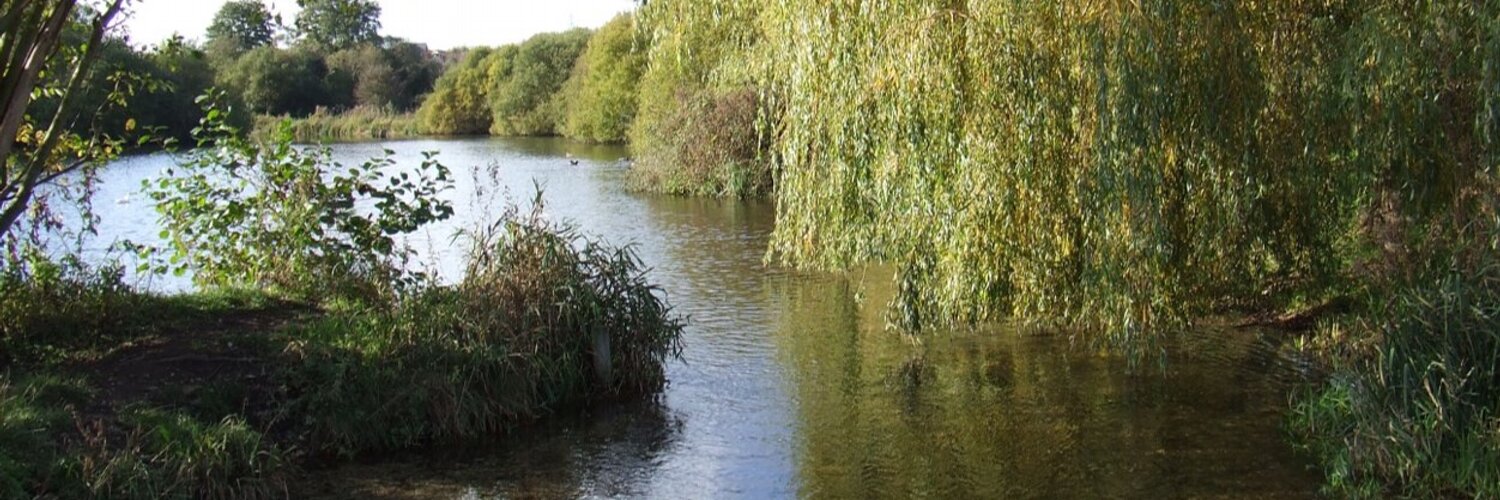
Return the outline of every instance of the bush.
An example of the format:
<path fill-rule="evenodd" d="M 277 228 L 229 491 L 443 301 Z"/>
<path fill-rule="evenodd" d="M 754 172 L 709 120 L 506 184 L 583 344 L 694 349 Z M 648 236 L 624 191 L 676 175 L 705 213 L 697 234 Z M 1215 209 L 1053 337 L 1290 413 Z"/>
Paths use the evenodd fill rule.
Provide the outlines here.
<path fill-rule="evenodd" d="M 194 151 L 186 162 L 145 186 L 162 216 L 163 236 L 170 239 L 174 256 L 171 265 L 158 265 L 158 271 L 192 272 L 197 284 L 216 287 L 273 287 L 300 296 L 367 298 L 386 297 L 421 279 L 421 275 L 404 268 L 411 251 L 398 245 L 396 236 L 412 233 L 428 223 L 449 218 L 454 209 L 437 195 L 453 186 L 448 170 L 429 153 L 419 169 L 395 173 L 391 155 L 349 168 L 334 162 L 327 148 L 304 149 L 293 146 L 291 126 L 284 122 L 270 142 L 258 145 L 240 138 L 237 130 L 219 121 L 220 112 L 209 111 L 199 142 L 214 146 Z"/>
<path fill-rule="evenodd" d="M 309 424 L 305 441 L 332 453 L 350 454 L 493 434 L 595 396 L 636 394 L 659 389 L 664 382 L 663 359 L 677 353 L 682 324 L 672 316 L 658 289 L 646 283 L 642 267 L 630 249 L 609 247 L 544 221 L 539 202 L 528 216 L 509 211 L 497 224 L 477 235 L 465 277 L 457 286 L 429 288 L 390 310 L 367 311 L 333 318 L 291 334 L 300 364 L 288 372 L 286 383 L 297 397 L 293 407 Z M 598 370 L 592 357 L 606 354 L 612 358 L 612 370 Z"/>
<path fill-rule="evenodd" d="M 0 266 L 0 367 L 13 363 L 51 359 L 73 351 L 91 348 L 108 342 L 113 334 L 123 333 L 143 300 L 123 283 L 123 270 L 117 267 L 87 268 L 74 257 L 55 262 L 33 251 L 24 259 L 12 257 Z"/>
<path fill-rule="evenodd" d="M 757 22 L 765 2 L 719 0 L 693 1 L 664 0 L 647 4 L 636 14 L 641 35 L 647 39 L 647 67 L 640 80 L 637 115 L 628 132 L 633 153 L 639 160 L 632 182 L 633 188 L 681 194 L 746 196 L 769 193 L 771 181 L 761 178 L 769 173 L 769 159 L 760 154 L 758 143 L 753 154 L 748 145 L 758 138 L 761 103 L 753 89 L 761 88 L 752 59 L 761 41 Z"/>
<path fill-rule="evenodd" d="M 363 107 L 409 111 L 418 103 L 420 96 L 431 90 L 439 69 L 432 55 L 424 46 L 401 41 L 390 41 L 383 47 L 371 43 L 332 53 L 325 58 L 328 69 L 328 100 L 321 105 L 337 108 Z"/>
<path fill-rule="evenodd" d="M 437 79 L 432 92 L 424 102 L 418 114 L 422 126 L 430 133 L 441 135 L 466 135 L 487 133 L 491 127 L 492 117 L 487 98 L 492 79 L 491 73 L 502 69 L 507 72 L 515 50 L 513 45 L 496 50 L 475 49 L 467 53 L 462 60 Z"/>
<path fill-rule="evenodd" d="M 490 133 L 506 136 L 555 135 L 569 105 L 561 92 L 591 35 L 591 30 L 575 29 L 566 32 L 538 34 L 520 44 L 510 65 L 509 71 L 491 80 L 489 90 L 490 107 L 494 115 Z"/>
<path fill-rule="evenodd" d="M 760 111 L 760 100 L 756 90 L 747 88 L 715 95 L 705 94 L 681 96 L 683 103 L 675 107 L 675 114 L 661 124 L 656 134 L 655 147 L 645 152 L 631 172 L 631 186 L 637 189 L 683 194 L 742 197 L 770 193 L 774 186 L 774 177 L 769 158 L 757 124 Z"/>
<path fill-rule="evenodd" d="M 311 113 L 318 107 L 330 104 L 329 93 L 325 79 L 328 75 L 327 66 L 318 54 L 304 48 L 284 49 L 271 46 L 265 46 L 250 50 L 218 74 L 217 81 L 219 87 L 229 90 L 246 104 L 252 113 L 301 116 Z"/>

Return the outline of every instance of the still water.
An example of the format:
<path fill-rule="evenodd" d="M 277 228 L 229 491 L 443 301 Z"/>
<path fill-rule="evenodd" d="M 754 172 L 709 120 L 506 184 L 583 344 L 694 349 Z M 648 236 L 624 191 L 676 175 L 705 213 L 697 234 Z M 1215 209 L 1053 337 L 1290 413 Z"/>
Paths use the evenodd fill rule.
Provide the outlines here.
<path fill-rule="evenodd" d="M 677 308 L 690 318 L 683 357 L 669 364 L 669 387 L 654 401 L 593 410 L 589 415 L 564 416 L 495 441 L 392 457 L 310 473 L 297 496 L 413 498 L 557 498 L 590 497 L 701 498 L 902 498 L 923 496 L 949 498 L 1293 498 L 1314 496 L 1320 477 L 1286 443 L 1280 424 L 1295 370 L 1278 355 L 1274 336 L 1251 331 L 1205 331 L 1174 340 L 1167 364 L 1131 371 L 1123 360 L 1074 346 L 1066 337 L 999 327 L 905 338 L 883 330 L 882 308 L 890 294 L 889 273 L 874 271 L 842 276 L 795 273 L 763 265 L 763 253 L 775 218 L 770 203 L 645 196 L 625 191 L 621 149 L 546 139 L 475 139 L 335 145 L 338 159 L 353 164 L 390 148 L 405 162 L 434 149 L 460 180 L 452 195 L 457 216 L 411 241 L 435 273 L 450 278 L 461 269 L 465 246 L 454 232 L 489 220 L 509 199 L 524 201 L 541 185 L 549 216 L 569 220 L 610 243 L 633 243 Z M 157 154 L 125 160 L 105 171 L 97 201 L 104 220 L 92 251 L 100 253 L 114 240 L 155 241 L 155 214 L 137 188 L 174 160 Z M 142 284 L 165 292 L 190 286 L 183 279 L 142 278 Z"/>

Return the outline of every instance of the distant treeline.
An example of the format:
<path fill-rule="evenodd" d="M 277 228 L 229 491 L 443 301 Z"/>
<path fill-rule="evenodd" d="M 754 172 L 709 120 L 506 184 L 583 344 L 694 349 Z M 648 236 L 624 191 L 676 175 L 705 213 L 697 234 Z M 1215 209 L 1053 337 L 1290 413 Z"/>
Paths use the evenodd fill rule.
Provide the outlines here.
<path fill-rule="evenodd" d="M 637 160 L 632 182 L 638 188 L 683 194 L 747 196 L 770 193 L 773 179 L 763 127 L 763 92 L 742 48 L 749 43 L 750 4 L 736 5 L 688 30 L 669 14 L 682 7 L 669 2 L 622 14 L 597 30 L 580 29 L 537 35 L 519 44 L 432 52 L 422 45 L 380 35 L 379 6 L 370 0 L 306 0 L 294 23 L 286 24 L 260 0 L 233 0 L 222 7 L 202 44 L 176 37 L 142 50 L 125 38 L 110 39 L 88 97 L 98 101 L 99 117 L 76 125 L 80 132 L 91 129 L 130 140 L 142 135 L 186 140 L 203 115 L 197 97 L 216 89 L 233 109 L 230 124 L 266 135 L 283 118 L 293 118 L 292 133 L 301 141 L 373 139 L 427 135 L 561 136 L 596 143 L 629 143 Z"/>
<path fill-rule="evenodd" d="M 472 49 L 440 78 L 419 114 L 422 125 L 431 133 L 443 135 L 487 134 L 500 135 L 558 135 L 594 142 L 624 142 L 636 115 L 638 82 L 645 69 L 641 48 L 631 14 L 622 14 L 597 31 L 582 29 L 537 35 L 519 44 Z"/>
<path fill-rule="evenodd" d="M 306 0 L 294 26 L 286 26 L 259 0 L 229 1 L 217 14 L 204 43 L 197 44 L 178 36 L 142 50 L 125 37 L 109 38 L 84 98 L 93 101 L 104 114 L 76 124 L 75 128 L 96 130 L 128 138 L 146 134 L 187 139 L 204 113 L 196 98 L 216 88 L 225 92 L 233 105 L 234 124 L 249 129 L 254 115 L 303 117 L 320 111 L 331 113 L 357 108 L 373 108 L 389 113 L 409 112 L 417 107 L 442 70 L 442 58 L 422 45 L 379 35 L 379 6 L 370 0 Z"/>
<path fill-rule="evenodd" d="M 716 39 L 712 34 L 688 42 L 653 30 L 664 27 L 637 22 L 635 14 L 622 14 L 595 32 L 580 30 L 540 34 L 520 44 L 471 50 L 441 77 L 419 113 L 421 128 L 430 134 L 556 135 L 593 142 L 629 143 L 638 161 L 634 179 L 637 187 L 675 193 L 743 196 L 768 193 L 772 182 L 757 128 L 760 95 L 753 87 L 734 83 L 731 77 L 723 84 L 712 83 L 707 76 L 718 68 L 714 61 L 669 57 L 691 44 L 694 51 L 736 46 L 733 40 Z"/>

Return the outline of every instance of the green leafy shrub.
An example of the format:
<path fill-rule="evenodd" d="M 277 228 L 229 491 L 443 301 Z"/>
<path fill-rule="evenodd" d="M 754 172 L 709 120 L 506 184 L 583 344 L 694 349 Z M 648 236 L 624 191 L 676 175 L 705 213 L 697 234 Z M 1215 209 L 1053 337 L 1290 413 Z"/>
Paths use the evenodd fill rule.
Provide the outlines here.
<path fill-rule="evenodd" d="M 759 94 L 754 88 L 735 91 L 715 94 L 683 95 L 684 102 L 675 109 L 676 114 L 660 125 L 655 148 L 647 151 L 631 172 L 630 182 L 633 188 L 677 194 L 744 197 L 772 192 L 774 178 L 765 143 L 758 129 L 757 121 L 761 111 Z"/>
<path fill-rule="evenodd" d="M 424 46 L 393 39 L 384 45 L 366 44 L 332 53 L 325 58 L 329 73 L 326 79 L 330 96 L 322 105 L 335 108 L 360 107 L 408 111 L 414 108 L 420 96 L 430 90 L 439 71 L 438 64 Z"/>
<path fill-rule="evenodd" d="M 327 66 L 319 54 L 304 48 L 284 49 L 272 46 L 263 46 L 248 51 L 218 73 L 216 80 L 219 88 L 227 89 L 240 98 L 252 113 L 301 116 L 312 112 L 319 106 L 346 104 L 330 102 L 325 79 L 328 75 Z"/>
<path fill-rule="evenodd" d="M 88 268 L 73 257 L 54 263 L 34 249 L 25 251 L 25 257 L 13 256 L 0 266 L 0 367 L 16 362 L 51 359 L 66 353 L 107 343 L 110 336 L 128 328 L 131 319 L 143 300 L 123 282 L 123 271 L 118 267 Z"/>
<path fill-rule="evenodd" d="M 487 97 L 493 80 L 492 73 L 507 71 L 516 51 L 512 45 L 499 49 L 475 49 L 468 52 L 461 61 L 438 78 L 432 92 L 424 102 L 418 114 L 423 127 L 430 133 L 441 135 L 467 135 L 488 133 L 493 120 Z"/>
<path fill-rule="evenodd" d="M 145 186 L 155 202 L 174 254 L 172 263 L 158 268 L 182 273 L 191 270 L 198 284 L 221 287 L 277 287 L 290 293 L 363 298 L 386 296 L 421 278 L 404 267 L 411 251 L 397 244 L 396 236 L 412 233 L 426 224 L 450 217 L 454 209 L 438 195 L 453 186 L 449 171 L 428 152 L 420 168 L 395 173 L 392 154 L 349 168 L 334 162 L 327 148 L 304 149 L 293 146 L 290 125 L 283 123 L 271 142 L 256 144 L 240 138 L 237 130 L 221 121 L 219 111 L 209 111 L 199 140 L 208 147 L 192 152 L 187 161 Z"/>
<path fill-rule="evenodd" d="M 646 67 L 639 84 L 638 110 L 629 132 L 630 145 L 642 174 L 633 177 L 634 188 L 679 193 L 747 195 L 768 193 L 763 190 L 740 190 L 735 187 L 770 189 L 770 183 L 747 182 L 758 171 L 769 171 L 769 165 L 752 165 L 739 162 L 745 157 L 732 151 L 712 151 L 714 146 L 700 141 L 724 139 L 723 144 L 733 147 L 761 132 L 763 123 L 758 109 L 740 109 L 747 99 L 746 89 L 760 89 L 761 74 L 756 57 L 762 36 L 757 23 L 765 2 L 720 0 L 694 2 L 672 0 L 647 3 L 636 15 L 641 37 L 646 39 Z M 718 117 L 707 114 L 727 106 L 733 117 Z M 696 136 L 692 142 L 682 136 L 685 132 Z M 770 158 L 757 156 L 756 162 L 769 162 Z M 715 160 L 709 164 L 686 162 Z M 748 104 L 761 105 L 761 101 L 753 100 Z M 698 130 L 711 127 L 718 130 Z"/>

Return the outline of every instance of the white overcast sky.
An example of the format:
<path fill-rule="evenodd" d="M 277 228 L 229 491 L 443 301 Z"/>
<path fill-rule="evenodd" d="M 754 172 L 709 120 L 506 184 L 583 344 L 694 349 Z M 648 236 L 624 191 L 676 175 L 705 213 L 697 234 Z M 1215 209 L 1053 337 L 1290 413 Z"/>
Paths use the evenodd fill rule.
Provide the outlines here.
<path fill-rule="evenodd" d="M 597 28 L 619 13 L 635 8 L 635 0 L 377 0 L 383 9 L 381 33 L 429 45 L 433 50 L 467 46 L 493 46 L 521 41 L 537 33 L 563 30 L 573 27 Z M 177 33 L 191 39 L 201 40 L 214 15 L 225 0 L 134 0 L 131 15 L 124 24 L 134 45 L 153 45 Z M 290 25 L 298 9 L 295 0 L 267 0 L 267 4 Z"/>

